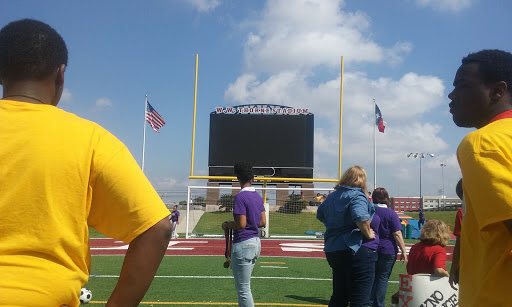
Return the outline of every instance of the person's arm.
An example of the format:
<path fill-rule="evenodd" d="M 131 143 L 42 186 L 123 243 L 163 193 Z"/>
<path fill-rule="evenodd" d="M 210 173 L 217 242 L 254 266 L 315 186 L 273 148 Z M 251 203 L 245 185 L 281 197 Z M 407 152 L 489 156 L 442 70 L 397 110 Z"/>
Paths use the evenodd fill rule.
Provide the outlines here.
<path fill-rule="evenodd" d="M 180 222 L 180 215 L 178 215 L 177 222 L 178 225 Z"/>
<path fill-rule="evenodd" d="M 458 289 L 454 285 L 459 283 L 459 278 L 460 256 L 460 236 L 457 236 L 455 245 L 452 257 L 452 264 L 450 270 L 449 279 L 449 283 L 452 288 L 456 290 Z"/>
<path fill-rule="evenodd" d="M 401 251 L 401 259 L 403 262 L 407 262 L 407 254 L 404 241 L 403 240 L 402 232 L 400 230 L 393 233 L 393 236 Z"/>
<path fill-rule="evenodd" d="M 229 221 L 223 222 L 222 226 L 223 230 L 230 229 L 236 230 L 240 230 L 244 229 L 247 225 L 247 223 L 246 216 L 244 215 L 239 214 L 235 214 L 235 220 L 233 221 Z"/>
<path fill-rule="evenodd" d="M 357 193 L 350 201 L 349 206 L 352 220 L 360 230 L 363 235 L 366 239 L 372 240 L 376 238 L 375 233 L 373 229 L 371 229 L 371 216 L 369 211 L 369 207 L 370 203 L 368 198 L 362 190 L 361 193 Z"/>
<path fill-rule="evenodd" d="M 356 222 L 357 227 L 360 229 L 365 238 L 370 239 L 370 240 L 375 239 L 375 233 L 372 228 L 371 230 L 370 224 L 370 220 L 365 220 L 367 221 L 360 222 Z"/>
<path fill-rule="evenodd" d="M 266 214 L 264 210 L 261 214 L 261 216 L 260 221 L 258 226 L 259 228 L 266 227 Z"/>
<path fill-rule="evenodd" d="M 120 306 L 125 307 L 138 306 L 146 293 L 153 279 L 168 246 L 172 233 L 172 228 L 168 218 L 166 217 L 137 237 L 130 243 L 123 264 L 118 282 L 105 307 L 115 307 Z"/>
<path fill-rule="evenodd" d="M 444 277 L 448 277 L 450 276 L 447 270 L 446 269 L 446 250 L 442 247 L 438 246 L 434 246 L 435 250 L 434 249 L 433 260 L 433 267 L 434 265 L 433 274 L 435 275 Z"/>

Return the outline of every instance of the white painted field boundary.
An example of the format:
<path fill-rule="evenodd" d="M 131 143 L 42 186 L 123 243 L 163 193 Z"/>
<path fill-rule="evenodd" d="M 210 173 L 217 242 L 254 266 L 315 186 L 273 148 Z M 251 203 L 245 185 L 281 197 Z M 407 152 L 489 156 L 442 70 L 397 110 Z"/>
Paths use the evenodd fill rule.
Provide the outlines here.
<path fill-rule="evenodd" d="M 254 276 L 250 279 L 267 279 L 290 280 L 295 280 L 318 281 L 332 281 L 332 279 L 326 278 L 311 278 L 289 277 L 266 277 Z M 155 276 L 155 278 L 173 278 L 194 279 L 233 279 L 233 276 Z M 119 275 L 91 275 L 90 278 L 119 278 Z M 397 281 L 389 281 L 389 283 L 400 283 Z"/>

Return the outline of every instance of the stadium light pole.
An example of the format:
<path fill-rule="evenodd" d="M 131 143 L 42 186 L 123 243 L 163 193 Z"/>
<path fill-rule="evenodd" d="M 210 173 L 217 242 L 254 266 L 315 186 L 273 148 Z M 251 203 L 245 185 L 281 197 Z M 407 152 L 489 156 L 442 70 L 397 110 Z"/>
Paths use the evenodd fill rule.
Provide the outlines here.
<path fill-rule="evenodd" d="M 423 211 L 422 192 L 422 159 L 428 157 L 426 156 L 430 156 L 432 159 L 434 156 L 434 154 L 430 153 L 410 153 L 406 156 L 409 158 L 410 157 L 415 158 L 419 158 L 420 162 L 419 184 L 420 194 L 420 209 L 422 209 Z"/>
<path fill-rule="evenodd" d="M 440 165 L 441 166 L 442 174 L 442 190 L 443 206 L 444 210 L 446 207 L 446 198 L 445 194 L 444 179 L 444 167 L 448 166 L 442 162 Z M 438 206 L 438 211 L 440 211 L 440 202 Z"/>

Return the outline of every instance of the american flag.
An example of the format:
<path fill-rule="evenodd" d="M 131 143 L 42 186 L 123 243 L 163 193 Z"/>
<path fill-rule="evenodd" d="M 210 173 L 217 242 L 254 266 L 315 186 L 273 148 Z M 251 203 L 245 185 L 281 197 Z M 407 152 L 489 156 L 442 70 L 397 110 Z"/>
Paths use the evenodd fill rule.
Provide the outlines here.
<path fill-rule="evenodd" d="M 149 101 L 147 102 L 146 111 L 146 120 L 155 132 L 159 133 L 158 129 L 159 129 L 166 124 L 164 123 L 166 123 L 161 115 L 150 105 Z"/>

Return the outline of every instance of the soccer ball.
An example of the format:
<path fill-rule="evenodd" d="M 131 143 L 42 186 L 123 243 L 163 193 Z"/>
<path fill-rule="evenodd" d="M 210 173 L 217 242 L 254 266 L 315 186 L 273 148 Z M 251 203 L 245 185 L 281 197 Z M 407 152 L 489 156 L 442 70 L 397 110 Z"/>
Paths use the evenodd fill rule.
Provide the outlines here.
<path fill-rule="evenodd" d="M 88 304 L 92 297 L 92 293 L 89 289 L 83 288 L 82 287 L 80 294 L 79 300 L 81 304 Z"/>

